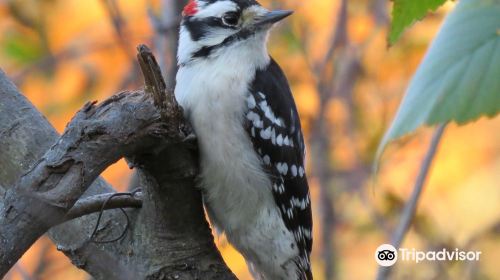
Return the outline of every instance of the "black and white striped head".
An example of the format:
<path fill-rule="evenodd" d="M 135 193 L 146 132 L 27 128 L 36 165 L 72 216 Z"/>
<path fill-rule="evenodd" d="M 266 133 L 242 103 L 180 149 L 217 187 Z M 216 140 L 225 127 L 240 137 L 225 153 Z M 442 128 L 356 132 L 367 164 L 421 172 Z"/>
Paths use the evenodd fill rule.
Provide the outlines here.
<path fill-rule="evenodd" d="M 191 0 L 182 12 L 183 18 L 181 24 L 178 54 L 178 60 L 180 65 L 186 64 L 197 59 L 203 59 L 215 55 L 219 52 L 223 52 L 225 48 L 234 47 L 239 43 L 244 43 L 247 41 L 257 41 L 264 46 L 270 26 L 290 15 L 293 11 L 270 11 L 261 6 L 256 0 Z"/>

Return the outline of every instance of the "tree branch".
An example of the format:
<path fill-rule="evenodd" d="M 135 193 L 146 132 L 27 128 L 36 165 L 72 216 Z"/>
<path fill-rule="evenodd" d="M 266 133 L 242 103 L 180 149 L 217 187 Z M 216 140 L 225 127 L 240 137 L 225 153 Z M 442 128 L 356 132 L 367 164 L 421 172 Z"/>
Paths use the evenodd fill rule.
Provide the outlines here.
<path fill-rule="evenodd" d="M 65 221 L 66 221 L 78 218 L 82 216 L 98 212 L 102 210 L 108 210 L 120 208 L 138 208 L 142 207 L 142 195 L 141 191 L 136 193 L 130 193 L 130 195 L 122 196 L 113 196 L 118 193 L 110 193 L 97 195 L 88 197 L 78 200 L 72 208 L 68 212 L 65 217 Z"/>
<path fill-rule="evenodd" d="M 415 215 L 417 204 L 419 200 L 432 163 L 447 123 L 438 126 L 432 138 L 429 149 L 424 159 L 417 177 L 414 188 L 409 200 L 406 204 L 399 223 L 392 236 L 391 243 L 396 249 L 399 249 Z M 380 280 L 387 279 L 392 271 L 392 267 L 380 267 L 377 274 L 377 279 Z"/>
<path fill-rule="evenodd" d="M 3 276 L 25 251 L 43 234 L 50 228 L 62 222 L 66 214 L 102 171 L 125 155 L 131 155 L 138 151 L 147 150 L 162 143 L 161 139 L 169 141 L 180 139 L 179 135 L 168 134 L 155 106 L 140 92 L 123 92 L 96 106 L 94 102 L 88 103 L 80 110 L 67 127 L 64 133 L 59 139 L 34 166 L 30 171 L 21 177 L 14 187 L 8 190 L 5 196 L 4 205 L 0 212 L 0 228 L 4 229 L 0 235 L 0 244 L 16 244 L 16 246 L 0 246 L 0 276 Z"/>
<path fill-rule="evenodd" d="M 154 31 L 153 36 L 153 42 L 155 51 L 156 51 L 159 64 L 162 68 L 165 74 L 164 77 L 169 88 L 173 88 L 175 85 L 175 75 L 177 71 L 176 55 L 177 51 L 178 35 L 179 24 L 181 20 L 179 16 L 182 12 L 182 8 L 187 4 L 187 0 L 161 0 L 159 6 L 159 13 L 158 15 L 153 12 L 152 1 L 150 0 L 147 3 L 148 16 Z"/>
<path fill-rule="evenodd" d="M 20 176 L 27 172 L 51 146 L 57 140 L 58 134 L 48 122 L 18 90 L 0 69 L 0 127 L 0 185 L 6 190 L 13 186 Z M 81 250 L 85 250 L 88 255 L 101 255 L 106 254 L 110 260 L 108 264 L 114 268 L 113 261 L 121 256 L 122 252 L 112 244 L 97 246 L 91 243 L 84 243 L 80 242 L 88 237 L 88 233 L 93 225 L 90 215 L 68 222 L 62 227 L 55 227 L 49 231 L 49 237 L 57 242 L 58 247 L 63 248 L 75 247 L 74 243 L 78 243 Z M 90 258 L 82 262 L 71 254 L 68 254 L 72 261 L 80 267 L 85 264 L 84 269 L 98 279 L 115 279 L 117 267 L 114 272 L 108 268 L 104 269 L 102 262 L 96 258 Z M 88 196 L 100 193 L 112 192 L 113 190 L 108 184 L 101 179 L 96 179 L 84 196 Z M 106 223 L 114 219 L 113 211 L 104 218 Z M 3 194 L 0 198 L 0 208 L 3 207 Z M 0 235 L 4 233 L 4 228 L 0 228 Z M 102 233 L 113 231 L 109 228 Z"/>
<path fill-rule="evenodd" d="M 108 244 L 95 244 L 87 241 L 96 222 L 90 222 L 91 215 L 67 222 L 52 229 L 51 237 L 58 243 L 58 249 L 65 253 L 77 267 L 84 269 L 97 279 L 156 279 L 161 278 L 204 279 L 236 279 L 224 263 L 213 242 L 213 238 L 204 214 L 200 191 L 194 187 L 197 170 L 197 146 L 182 140 L 190 131 L 182 116 L 182 109 L 177 107 L 172 93 L 162 90 L 157 76 L 160 72 L 152 54 L 145 49 L 140 49 L 141 55 L 145 54 L 146 66 L 150 68 L 151 78 L 145 73 L 147 94 L 140 92 L 124 93 L 114 96 L 100 104 L 89 103 L 73 119 L 60 139 L 42 157 L 42 152 L 55 142 L 57 135 L 51 126 L 0 72 L 0 145 L 1 153 L 0 184 L 8 189 L 0 213 L 0 274 L 4 274 L 27 248 L 50 227 L 65 220 L 66 215 L 85 190 L 103 169 L 124 155 L 138 168 L 139 181 L 144 193 L 142 209 L 128 211 L 132 228 L 120 242 Z M 125 223 L 116 210 L 110 210 L 96 236 L 100 240 L 108 240 L 123 231 Z M 101 179 L 84 196 L 111 191 Z M 161 104 L 162 109 L 154 104 Z"/>
<path fill-rule="evenodd" d="M 334 279 L 336 275 L 335 243 L 333 237 L 336 222 L 336 218 L 335 208 L 332 202 L 333 196 L 330 190 L 330 178 L 331 163 L 327 151 L 331 149 L 332 141 L 332 131 L 326 117 L 328 106 L 334 95 L 336 78 L 335 80 L 336 71 L 327 71 L 333 67 L 338 59 L 335 55 L 337 51 L 348 44 L 347 32 L 348 10 L 348 0 L 342 0 L 337 12 L 337 20 L 327 51 L 323 60 L 316 65 L 314 73 L 317 78 L 316 87 L 319 94 L 320 101 L 320 105 L 317 116 L 313 121 L 310 139 L 311 139 L 312 162 L 314 174 L 318 180 L 320 197 L 319 206 L 320 219 L 322 224 L 320 238 L 323 245 L 322 256 L 326 264 L 323 270 L 323 275 L 325 279 Z"/>

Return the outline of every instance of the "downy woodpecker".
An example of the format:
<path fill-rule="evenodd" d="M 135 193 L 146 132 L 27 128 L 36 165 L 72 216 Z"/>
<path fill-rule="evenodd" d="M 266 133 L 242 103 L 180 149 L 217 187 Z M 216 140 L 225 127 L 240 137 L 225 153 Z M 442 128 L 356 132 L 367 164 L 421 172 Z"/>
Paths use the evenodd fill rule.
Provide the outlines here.
<path fill-rule="evenodd" d="M 191 0 L 184 9 L 180 30 L 178 53 L 179 70 L 176 77 L 175 95 L 192 125 L 197 136 L 200 150 L 200 185 L 209 219 L 218 231 L 224 233 L 229 241 L 244 257 L 255 279 L 275 280 L 312 279 L 310 264 L 310 255 L 312 244 L 312 222 L 309 191 L 304 166 L 305 149 L 298 113 L 286 77 L 278 65 L 268 54 L 266 45 L 269 31 L 274 24 L 290 15 L 292 11 L 269 11 L 254 0 Z"/>

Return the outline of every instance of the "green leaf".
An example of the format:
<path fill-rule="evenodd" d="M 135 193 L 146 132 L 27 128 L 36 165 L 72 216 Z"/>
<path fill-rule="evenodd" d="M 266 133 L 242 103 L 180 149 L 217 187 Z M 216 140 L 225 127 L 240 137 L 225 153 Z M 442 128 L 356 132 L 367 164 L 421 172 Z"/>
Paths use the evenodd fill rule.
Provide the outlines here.
<path fill-rule="evenodd" d="M 23 65 L 30 64 L 41 58 L 44 54 L 40 43 L 35 37 L 16 32 L 8 32 L 5 36 L 4 40 L 0 41 L 0 49 L 10 58 L 19 63 Z"/>
<path fill-rule="evenodd" d="M 391 27 L 389 35 L 389 44 L 391 45 L 395 43 L 399 38 L 405 29 L 414 23 L 418 20 L 422 19 L 429 11 L 434 11 L 443 4 L 447 0 L 394 0 L 392 15 L 392 20 Z"/>
<path fill-rule="evenodd" d="M 391 126 L 383 138 L 378 150 L 376 158 L 377 163 L 380 156 L 388 142 L 412 131 L 424 124 L 431 125 L 453 121 L 459 124 L 463 124 L 477 119 L 482 116 L 494 117 L 500 110 L 500 0 L 461 0 L 453 11 L 446 18 L 441 29 L 431 45 L 409 86 Z"/>

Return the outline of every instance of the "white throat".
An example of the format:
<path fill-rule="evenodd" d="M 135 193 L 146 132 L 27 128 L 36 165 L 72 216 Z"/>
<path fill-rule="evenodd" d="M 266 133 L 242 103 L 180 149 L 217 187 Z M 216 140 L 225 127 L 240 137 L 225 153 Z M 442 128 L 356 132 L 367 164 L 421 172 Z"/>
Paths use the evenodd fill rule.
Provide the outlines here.
<path fill-rule="evenodd" d="M 270 58 L 268 54 L 266 45 L 267 43 L 268 32 L 260 32 L 245 40 L 234 42 L 233 44 L 217 49 L 207 57 L 192 58 L 192 54 L 200 49 L 200 44 L 192 40 L 186 30 L 181 29 L 178 56 L 178 62 L 180 66 L 176 78 L 177 82 L 175 92 L 176 97 L 186 111 L 190 111 L 193 102 L 198 102 L 198 100 L 208 98 L 217 98 L 214 96 L 221 96 L 229 98 L 235 95 L 242 95 L 247 93 L 249 83 L 253 80 L 256 70 L 261 69 L 268 65 Z"/>

